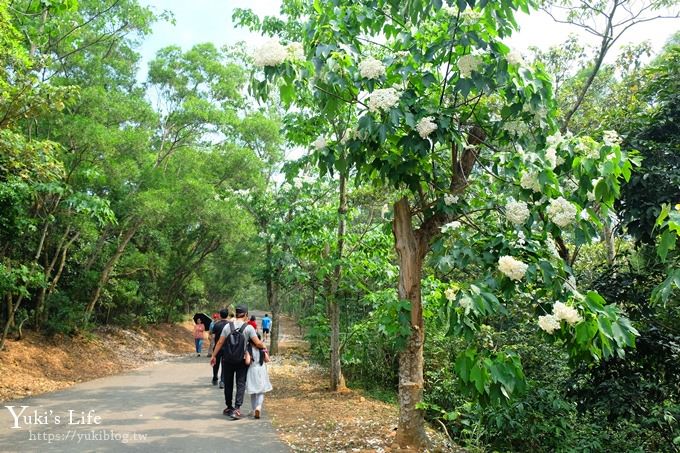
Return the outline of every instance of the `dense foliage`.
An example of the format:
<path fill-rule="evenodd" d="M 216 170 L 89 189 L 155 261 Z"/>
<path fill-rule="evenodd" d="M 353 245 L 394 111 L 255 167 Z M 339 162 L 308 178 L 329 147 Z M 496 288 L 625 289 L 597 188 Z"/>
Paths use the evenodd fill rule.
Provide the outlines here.
<path fill-rule="evenodd" d="M 88 322 L 149 323 L 174 320 L 196 307 L 214 308 L 231 302 L 235 296 L 263 305 L 251 271 L 249 254 L 258 252 L 259 246 L 248 244 L 255 231 L 247 213 L 232 194 L 235 188 L 264 186 L 267 165 L 281 153 L 278 118 L 249 107 L 243 97 L 245 73 L 242 48 L 218 50 L 211 44 L 198 45 L 186 52 L 177 47 L 162 48 L 149 66 L 147 81 L 138 83 L 136 44 L 158 18 L 134 1 L 119 1 L 107 6 L 97 1 L 63 2 L 23 2 L 2 3 L 3 51 L 0 181 L 0 268 L 4 325 L 9 329 L 16 323 L 51 332 L 71 332 L 84 328 Z"/>

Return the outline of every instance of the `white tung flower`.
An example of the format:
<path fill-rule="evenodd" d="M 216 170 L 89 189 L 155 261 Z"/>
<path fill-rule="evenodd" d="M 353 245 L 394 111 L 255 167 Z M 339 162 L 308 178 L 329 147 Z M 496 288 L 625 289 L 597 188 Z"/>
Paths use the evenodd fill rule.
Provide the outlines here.
<path fill-rule="evenodd" d="M 537 174 L 532 172 L 523 172 L 520 182 L 520 186 L 525 189 L 534 191 L 535 192 L 540 192 L 541 189 Z"/>
<path fill-rule="evenodd" d="M 450 194 L 445 194 L 444 197 L 444 201 L 445 205 L 449 206 L 457 203 L 459 199 L 459 196 L 454 195 Z"/>
<path fill-rule="evenodd" d="M 550 204 L 547 209 L 547 212 L 551 220 L 557 225 L 561 227 L 565 227 L 572 223 L 576 219 L 577 211 L 573 204 L 572 204 L 562 197 L 550 200 Z"/>
<path fill-rule="evenodd" d="M 529 210 L 526 203 L 521 201 L 517 201 L 511 200 L 506 207 L 506 217 L 509 221 L 515 225 L 523 225 L 528 218 L 530 214 Z"/>
<path fill-rule="evenodd" d="M 423 139 L 427 139 L 430 134 L 437 129 L 437 125 L 434 121 L 434 117 L 428 116 L 420 119 L 416 126 L 416 130 Z"/>
<path fill-rule="evenodd" d="M 547 143 L 549 147 L 556 147 L 560 145 L 564 140 L 564 139 L 560 131 L 557 131 L 556 133 L 548 137 L 547 136 L 546 143 Z"/>
<path fill-rule="evenodd" d="M 256 48 L 253 56 L 255 65 L 259 67 L 272 66 L 277 66 L 285 61 L 289 54 L 287 48 L 280 44 L 278 40 L 274 39 L 270 39 L 263 43 L 260 47 Z"/>
<path fill-rule="evenodd" d="M 454 17 L 456 16 L 458 12 L 457 8 L 454 7 L 446 4 L 444 4 L 441 9 L 446 15 Z"/>
<path fill-rule="evenodd" d="M 546 108 L 541 106 L 534 112 L 534 121 L 538 123 L 547 118 L 548 113 Z"/>
<path fill-rule="evenodd" d="M 348 128 L 343 134 L 341 138 L 340 139 L 340 143 L 344 145 L 351 139 L 356 138 L 356 132 L 357 131 L 352 128 Z"/>
<path fill-rule="evenodd" d="M 583 141 L 579 141 L 576 147 L 576 150 L 581 153 L 587 158 L 592 159 L 598 159 L 600 156 L 600 150 L 599 146 L 595 143 L 591 143 Z"/>
<path fill-rule="evenodd" d="M 303 186 L 303 179 L 299 177 L 295 177 L 293 181 L 293 186 L 297 189 L 301 189 Z"/>
<path fill-rule="evenodd" d="M 462 226 L 461 222 L 457 221 L 453 221 L 451 222 L 446 224 L 441 227 L 441 232 L 444 233 L 454 230 Z"/>
<path fill-rule="evenodd" d="M 480 20 L 482 15 L 481 12 L 470 9 L 466 9 L 461 15 L 463 22 L 463 24 L 468 26 L 473 25 Z"/>
<path fill-rule="evenodd" d="M 577 291 L 577 286 L 575 277 L 572 275 L 570 275 L 565 282 L 562 288 L 566 291 L 572 292 L 572 293 Z"/>
<path fill-rule="evenodd" d="M 481 58 L 477 56 L 471 54 L 467 54 L 459 58 L 457 65 L 460 72 L 460 78 L 469 78 L 473 71 L 478 71 L 479 68 L 482 62 Z"/>
<path fill-rule="evenodd" d="M 517 244 L 520 246 L 524 246 L 526 243 L 526 237 L 523 231 L 520 231 L 517 233 L 518 237 Z"/>
<path fill-rule="evenodd" d="M 302 43 L 296 42 L 291 42 L 286 48 L 288 55 L 288 60 L 293 61 L 300 61 L 305 59 L 304 50 Z"/>
<path fill-rule="evenodd" d="M 572 325 L 582 321 L 582 317 L 581 317 L 576 309 L 572 307 L 566 305 L 561 302 L 556 302 L 553 307 L 553 313 L 554 317 L 558 320 L 563 320 Z"/>
<path fill-rule="evenodd" d="M 498 262 L 498 267 L 501 272 L 508 277 L 513 280 L 519 281 L 523 278 L 528 268 L 528 265 L 518 260 L 511 256 L 505 256 L 501 257 Z"/>
<path fill-rule="evenodd" d="M 542 316 L 539 316 L 538 321 L 539 327 L 543 330 L 549 334 L 552 334 L 556 330 L 560 330 L 560 325 L 559 320 L 552 315 L 546 315 Z"/>
<path fill-rule="evenodd" d="M 553 147 L 549 147 L 545 152 L 545 158 L 549 166 L 549 168 L 554 169 L 558 164 L 558 159 L 556 149 Z"/>
<path fill-rule="evenodd" d="M 359 67 L 359 71 L 361 76 L 368 79 L 377 79 L 380 77 L 385 75 L 386 71 L 384 64 L 382 62 L 371 57 L 369 57 L 360 62 Z"/>
<path fill-rule="evenodd" d="M 319 136 L 312 144 L 316 150 L 320 150 L 326 147 L 327 146 L 327 142 L 324 136 Z"/>
<path fill-rule="evenodd" d="M 622 140 L 621 138 L 616 131 L 612 130 L 608 130 L 603 132 L 603 140 L 605 144 L 605 145 L 612 146 L 620 144 Z"/>
<path fill-rule="evenodd" d="M 374 113 L 381 111 L 386 111 L 397 105 L 400 99 L 400 92 L 393 88 L 376 89 L 370 96 L 367 102 L 369 110 Z"/>
<path fill-rule="evenodd" d="M 521 136 L 525 134 L 528 130 L 527 126 L 524 122 L 518 121 L 510 121 L 503 124 L 502 127 L 505 130 L 510 133 Z"/>
<path fill-rule="evenodd" d="M 524 62 L 522 55 L 518 52 L 513 50 L 508 53 L 506 57 L 507 62 L 512 65 L 522 65 Z"/>
<path fill-rule="evenodd" d="M 460 299 L 459 304 L 463 309 L 467 311 L 467 310 L 471 309 L 472 305 L 472 301 L 471 299 L 467 297 L 464 297 Z"/>
<path fill-rule="evenodd" d="M 454 301 L 457 293 L 457 289 L 452 287 L 450 287 L 445 290 L 445 295 L 446 299 L 450 301 Z"/>

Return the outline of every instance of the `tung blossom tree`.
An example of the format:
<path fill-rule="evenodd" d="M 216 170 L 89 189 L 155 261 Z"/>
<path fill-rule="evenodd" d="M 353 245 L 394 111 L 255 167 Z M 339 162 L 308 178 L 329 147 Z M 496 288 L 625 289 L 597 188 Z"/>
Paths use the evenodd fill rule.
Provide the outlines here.
<path fill-rule="evenodd" d="M 250 87 L 255 94 L 266 98 L 276 86 L 284 103 L 313 109 L 329 117 L 352 108 L 357 119 L 350 136 L 326 140 L 317 157 L 322 170 L 351 168 L 357 180 L 396 191 L 392 225 L 399 267 L 398 294 L 408 326 L 399 359 L 399 392 L 400 414 L 395 444 L 422 450 L 427 444 L 422 406 L 424 329 L 421 284 L 423 265 L 432 251 L 453 267 L 476 269 L 468 280 L 452 283 L 441 295 L 447 302 L 450 335 L 466 337 L 514 302 L 518 294 L 530 294 L 535 300 L 535 328 L 545 330 L 546 340 L 561 342 L 574 359 L 606 359 L 634 345 L 635 328 L 595 292 L 564 288 L 572 275 L 571 266 L 580 246 L 596 238 L 600 217 L 618 196 L 620 181 L 630 176 L 631 163 L 611 135 L 605 142 L 558 132 L 550 78 L 540 66 L 527 67 L 520 55 L 503 42 L 516 28 L 514 14 L 519 8 L 527 12 L 532 2 L 521 0 L 434 2 L 386 0 L 363 0 L 351 3 L 323 0 L 303 5 L 283 0 L 284 19 L 256 19 L 251 13 L 237 12 L 240 22 L 281 39 L 268 55 L 260 55 L 261 68 Z M 524 380 L 520 358 L 511 351 L 480 351 L 470 348 L 457 358 L 456 369 L 462 382 L 490 401 L 508 401 Z M 305 58 L 292 58 L 281 49 L 299 48 L 284 25 L 286 20 L 297 25 Z M 473 253 L 457 253 L 465 246 Z"/>

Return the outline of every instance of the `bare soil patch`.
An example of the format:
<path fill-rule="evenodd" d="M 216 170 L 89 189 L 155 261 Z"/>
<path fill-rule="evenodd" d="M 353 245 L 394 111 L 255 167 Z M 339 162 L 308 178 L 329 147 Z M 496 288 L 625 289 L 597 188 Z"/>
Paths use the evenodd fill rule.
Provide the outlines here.
<path fill-rule="evenodd" d="M 146 363 L 164 359 L 178 355 L 192 352 L 193 339 L 189 324 L 175 325 L 168 324 L 156 325 L 143 329 L 125 329 L 108 326 L 101 327 L 92 333 L 72 337 L 60 335 L 51 338 L 29 331 L 21 341 L 8 340 L 4 350 L 0 352 L 0 402 L 66 388 L 76 383 L 114 374 L 141 366 Z"/>

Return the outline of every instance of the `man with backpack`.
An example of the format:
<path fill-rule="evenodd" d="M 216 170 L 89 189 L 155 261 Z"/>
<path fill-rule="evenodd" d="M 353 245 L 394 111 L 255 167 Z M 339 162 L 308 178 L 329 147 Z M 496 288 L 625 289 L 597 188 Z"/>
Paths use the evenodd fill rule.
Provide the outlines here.
<path fill-rule="evenodd" d="M 214 322 L 211 328 L 211 332 L 214 336 L 214 342 L 217 343 L 221 335 L 222 331 L 228 322 L 228 310 L 224 308 L 220 310 L 219 315 L 220 319 Z M 220 370 L 220 366 L 222 362 L 222 349 L 215 347 L 213 349 L 213 356 L 216 357 L 216 361 L 213 367 L 213 373 L 212 384 L 217 386 L 218 379 L 217 377 Z M 222 365 L 222 374 L 220 374 L 219 387 L 220 389 L 224 388 L 224 368 Z"/>
<path fill-rule="evenodd" d="M 217 351 L 221 351 L 222 356 L 223 378 L 225 382 L 225 407 L 223 414 L 237 420 L 242 417 L 240 409 L 242 405 L 245 392 L 248 367 L 245 363 L 246 347 L 249 341 L 260 350 L 266 350 L 265 344 L 258 338 L 256 330 L 247 323 L 248 307 L 240 304 L 236 309 L 236 319 L 232 322 L 227 323 L 222 330 L 221 334 L 211 358 L 210 364 L 215 366 L 217 359 Z M 233 407 L 232 401 L 234 382 L 234 376 L 236 380 L 236 394 Z"/>

